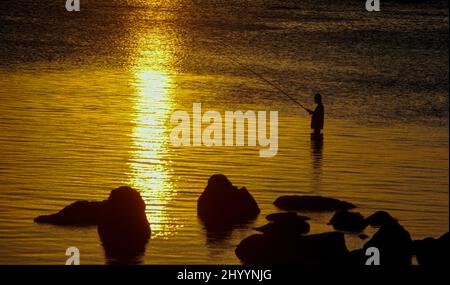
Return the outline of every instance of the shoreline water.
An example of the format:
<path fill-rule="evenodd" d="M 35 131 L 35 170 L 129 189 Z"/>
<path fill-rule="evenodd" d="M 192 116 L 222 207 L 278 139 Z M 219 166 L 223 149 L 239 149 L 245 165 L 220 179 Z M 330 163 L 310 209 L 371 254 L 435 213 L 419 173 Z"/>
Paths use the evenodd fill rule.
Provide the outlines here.
<path fill-rule="evenodd" d="M 233 158 L 242 161 L 237 168 L 232 162 L 215 163 L 198 167 L 180 157 L 178 162 L 173 162 L 166 167 L 173 168 L 165 182 L 155 182 L 156 177 L 146 178 L 154 185 L 167 185 L 167 189 L 144 188 L 140 189 L 147 204 L 147 217 L 152 225 L 153 235 L 143 261 L 146 264 L 179 264 L 188 263 L 201 264 L 205 262 L 235 264 L 239 262 L 234 255 L 234 245 L 252 232 L 251 227 L 265 224 L 264 215 L 279 211 L 272 204 L 277 196 L 297 194 L 318 194 L 352 201 L 358 206 L 357 211 L 367 216 L 378 210 L 386 210 L 399 220 L 416 240 L 430 236 L 437 237 L 448 230 L 448 213 L 446 176 L 448 172 L 445 168 L 448 163 L 448 135 L 441 129 L 441 139 L 433 142 L 441 142 L 441 154 L 436 147 L 426 160 L 422 159 L 429 151 L 426 137 L 410 141 L 418 133 L 422 132 L 421 128 L 412 133 L 412 128 L 394 129 L 399 138 L 391 138 L 392 129 L 384 129 L 389 136 L 382 137 L 383 129 L 377 131 L 365 128 L 363 133 L 345 130 L 342 126 L 349 126 L 348 122 L 343 121 L 340 128 L 331 124 L 325 136 L 321 157 L 309 143 L 309 131 L 303 127 L 309 123 L 305 120 L 298 125 L 298 133 L 292 132 L 287 136 L 283 130 L 287 123 L 282 116 L 280 122 L 280 150 L 279 157 L 297 157 L 296 161 L 306 162 L 298 166 L 276 168 L 274 164 L 261 158 L 255 158 L 256 150 L 247 150 L 245 155 L 240 151 L 233 156 L 234 148 L 214 148 L 218 159 Z M 2 263 L 14 263 L 21 259 L 25 263 L 57 264 L 66 243 L 79 244 L 85 263 L 104 264 L 103 252 L 96 236 L 96 229 L 61 229 L 33 224 L 32 219 L 35 215 L 49 213 L 78 199 L 97 200 L 115 186 L 130 184 L 131 180 L 115 181 L 114 177 L 109 177 L 103 185 L 96 186 L 91 183 L 93 177 L 81 184 L 69 172 L 65 175 L 72 184 L 68 186 L 65 177 L 60 177 L 60 183 L 54 184 L 55 190 L 48 192 L 42 188 L 42 184 L 33 186 L 33 190 L 24 190 L 28 195 L 20 198 L 17 191 L 9 187 L 0 194 L 3 212 L 1 222 L 5 225 L 0 235 L 9 249 L 0 247 Z M 210 237 L 210 241 L 196 215 L 195 203 L 205 184 L 206 178 L 219 171 L 225 173 L 239 186 L 246 186 L 261 206 L 261 214 L 253 225 L 238 228 L 225 238 Z M 365 159 L 358 154 L 372 154 L 367 148 L 375 141 L 385 144 L 382 151 L 373 153 L 370 161 L 378 163 L 371 170 L 383 169 L 382 165 L 393 167 L 389 157 L 392 151 L 409 141 L 410 149 L 402 151 L 409 161 L 398 161 L 399 166 L 404 165 L 412 169 L 418 167 L 407 153 L 415 152 L 416 163 L 428 161 L 431 171 L 436 175 L 441 163 L 442 187 L 434 186 L 427 191 L 423 188 L 411 191 L 410 186 L 427 177 L 425 164 L 415 170 L 404 170 L 405 176 L 396 173 L 397 181 L 391 181 L 392 177 L 384 177 L 384 183 L 369 175 L 364 183 L 365 169 L 340 168 L 338 163 L 333 167 L 345 150 L 337 147 L 342 140 L 350 142 L 355 140 L 360 142 L 351 144 L 356 148 L 346 154 L 356 159 Z M 301 213 L 314 218 L 311 222 L 311 233 L 319 233 L 333 229 L 327 223 L 333 213 Z M 348 235 L 347 246 L 351 249 L 361 246 L 362 242 L 357 235 Z M 23 206 L 11 206 L 4 204 L 6 197 L 23 200 Z M 343 183 L 345 175 L 354 175 L 360 186 Z M 186 159 L 189 153 L 202 153 L 209 148 L 184 148 Z M 287 150 L 283 147 L 287 140 L 297 141 L 299 148 Z M 257 170 L 256 163 L 271 169 L 271 176 Z M 198 252 L 184 256 L 182 248 L 195 248 Z M 171 199 L 161 199 L 160 195 L 170 189 Z M 250 174 L 242 175 L 243 169 L 253 169 Z M 279 179 L 281 174 L 288 178 L 290 172 L 293 176 L 289 179 Z M 48 194 L 39 198 L 37 190 Z M 372 196 L 382 190 L 382 197 Z M 373 234 L 373 229 L 367 228 L 368 235 Z M 78 235 L 84 236 L 82 246 Z M 430 191 L 434 192 L 433 197 L 426 195 Z M 52 247 L 46 258 L 47 247 Z M 444 159 L 438 164 L 437 158 Z M 41 244 L 48 244 L 44 249 Z M 40 257 L 35 259 L 37 253 Z"/>

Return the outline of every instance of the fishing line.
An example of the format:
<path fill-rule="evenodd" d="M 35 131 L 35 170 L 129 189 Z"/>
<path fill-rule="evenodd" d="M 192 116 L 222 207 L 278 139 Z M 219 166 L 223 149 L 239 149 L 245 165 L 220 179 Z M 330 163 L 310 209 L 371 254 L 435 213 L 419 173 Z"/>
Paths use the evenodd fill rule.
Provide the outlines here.
<path fill-rule="evenodd" d="M 289 94 L 286 92 L 280 87 L 274 83 L 270 81 L 260 74 L 247 66 L 243 64 L 237 59 L 232 56 L 228 55 L 228 57 L 231 61 L 240 66 L 244 69 L 250 72 L 257 77 L 262 81 L 268 84 L 276 90 L 286 96 L 292 101 L 305 110 L 308 111 L 308 109 L 302 104 L 295 99 Z M 232 49 L 232 47 L 231 46 L 220 41 L 218 41 L 222 44 Z"/>

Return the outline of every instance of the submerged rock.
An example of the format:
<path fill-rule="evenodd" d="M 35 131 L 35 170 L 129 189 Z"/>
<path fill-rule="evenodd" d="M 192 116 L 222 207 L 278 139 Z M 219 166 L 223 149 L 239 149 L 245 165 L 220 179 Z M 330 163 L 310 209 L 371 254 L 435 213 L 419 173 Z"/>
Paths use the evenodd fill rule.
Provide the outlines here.
<path fill-rule="evenodd" d="M 427 238 L 420 240 L 413 241 L 413 251 L 417 258 L 418 264 L 425 266 L 448 266 L 450 263 L 450 238 L 449 231 L 437 239 L 433 238 Z"/>
<path fill-rule="evenodd" d="M 105 202 L 98 225 L 98 232 L 107 255 L 136 255 L 145 251 L 145 246 L 149 239 L 151 234 L 151 230 L 145 212 L 145 203 L 141 196 L 137 191 L 130 187 L 123 186 L 111 191 L 109 198 Z"/>
<path fill-rule="evenodd" d="M 356 212 L 350 212 L 346 210 L 339 210 L 334 214 L 329 223 L 333 226 L 334 229 L 344 231 L 359 232 L 365 229 L 367 225 L 367 221 L 365 219 L 360 213 Z"/>
<path fill-rule="evenodd" d="M 232 185 L 226 176 L 220 174 L 211 176 L 208 181 L 208 184 L 198 200 L 197 209 L 198 215 L 207 227 L 220 226 L 226 224 L 242 222 L 253 219 L 259 214 L 260 210 L 255 200 L 245 187 L 241 188 Z"/>
<path fill-rule="evenodd" d="M 298 210 L 315 211 L 333 211 L 345 209 L 351 209 L 357 207 L 350 203 L 345 201 L 341 201 L 337 199 L 324 197 L 320 196 L 302 196 L 294 195 L 292 196 L 282 196 L 276 199 L 274 205 L 281 209 L 285 210 L 294 211 Z"/>
<path fill-rule="evenodd" d="M 245 264 L 290 264 L 313 265 L 322 265 L 341 264 L 347 260 L 348 256 L 348 251 L 345 244 L 344 235 L 339 232 L 324 233 L 304 236 L 290 235 L 292 236 L 281 236 L 262 234 L 256 234 L 248 237 L 242 241 L 237 247 L 235 251 L 238 258 Z"/>
<path fill-rule="evenodd" d="M 37 223 L 45 223 L 59 225 L 84 226 L 97 225 L 99 221 L 102 209 L 104 202 L 92 202 L 81 200 L 83 201 L 77 201 L 67 206 L 55 214 L 38 216 L 33 220 Z"/>

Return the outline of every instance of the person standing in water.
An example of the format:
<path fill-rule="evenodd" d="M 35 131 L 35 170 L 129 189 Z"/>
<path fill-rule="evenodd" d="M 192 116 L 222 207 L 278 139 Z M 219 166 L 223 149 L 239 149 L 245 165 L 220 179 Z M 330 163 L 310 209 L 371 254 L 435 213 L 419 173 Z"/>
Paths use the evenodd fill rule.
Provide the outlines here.
<path fill-rule="evenodd" d="M 316 137 L 321 136 L 321 130 L 323 129 L 324 125 L 324 107 L 322 103 L 322 96 L 318 93 L 316 94 L 315 95 L 314 100 L 317 105 L 317 106 L 314 111 L 310 110 L 311 109 L 306 109 L 311 116 L 311 127 L 314 131 L 313 130 L 312 136 Z"/>

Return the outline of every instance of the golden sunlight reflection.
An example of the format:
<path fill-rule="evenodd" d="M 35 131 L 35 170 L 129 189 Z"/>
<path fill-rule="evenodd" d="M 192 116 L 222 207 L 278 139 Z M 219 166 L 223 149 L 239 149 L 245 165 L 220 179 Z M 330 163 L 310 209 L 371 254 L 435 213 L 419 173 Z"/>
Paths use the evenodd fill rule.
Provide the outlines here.
<path fill-rule="evenodd" d="M 141 37 L 138 43 L 139 50 L 137 51 L 133 71 L 135 78 L 133 86 L 136 90 L 134 127 L 132 135 L 134 147 L 130 164 L 131 171 L 130 176 L 130 184 L 140 191 L 147 205 L 146 211 L 152 227 L 152 236 L 166 238 L 176 233 L 176 225 L 167 214 L 166 207 L 176 193 L 170 181 L 170 171 L 168 167 L 166 158 L 168 138 L 168 132 L 166 122 L 172 108 L 171 91 L 173 84 L 171 74 L 168 68 L 171 54 L 165 50 L 168 44 L 161 35 L 151 33 Z"/>

